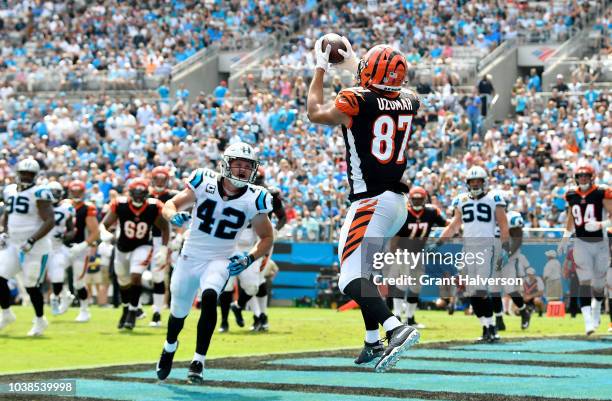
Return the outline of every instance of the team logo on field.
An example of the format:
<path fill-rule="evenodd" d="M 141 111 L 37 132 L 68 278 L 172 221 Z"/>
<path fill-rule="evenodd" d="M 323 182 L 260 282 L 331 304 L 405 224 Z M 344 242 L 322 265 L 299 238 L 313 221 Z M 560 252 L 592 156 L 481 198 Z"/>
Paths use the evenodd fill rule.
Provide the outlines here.
<path fill-rule="evenodd" d="M 214 194 L 216 190 L 216 186 L 212 184 L 207 184 L 206 188 L 206 192 L 212 194 Z"/>

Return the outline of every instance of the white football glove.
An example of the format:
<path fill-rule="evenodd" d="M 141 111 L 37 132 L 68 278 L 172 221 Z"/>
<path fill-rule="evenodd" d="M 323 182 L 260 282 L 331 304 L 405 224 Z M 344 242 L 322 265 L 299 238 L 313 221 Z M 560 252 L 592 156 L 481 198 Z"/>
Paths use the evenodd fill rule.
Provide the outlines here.
<path fill-rule="evenodd" d="M 89 247 L 88 242 L 84 241 L 73 245 L 70 249 L 71 256 L 75 256 L 80 254 L 84 251 Z"/>
<path fill-rule="evenodd" d="M 35 242 L 32 238 L 30 238 L 20 246 L 20 251 L 24 254 L 28 253 L 32 248 Z"/>
<path fill-rule="evenodd" d="M 322 37 L 317 40 L 314 47 L 316 62 L 316 68 L 320 68 L 327 72 L 329 65 L 329 58 L 331 50 L 331 44 L 327 44 L 326 49 L 322 49 L 322 43 L 323 39 Z"/>
<path fill-rule="evenodd" d="M 106 229 L 100 229 L 100 240 L 107 243 L 112 241 L 114 237 L 115 236 Z"/>
<path fill-rule="evenodd" d="M 591 221 L 586 222 L 584 227 L 586 231 L 593 232 L 602 230 L 606 225 L 607 227 L 607 221 L 602 222 L 600 221 L 595 221 L 589 220 Z"/>
<path fill-rule="evenodd" d="M 183 240 L 183 235 L 179 233 L 180 234 L 176 234 L 175 238 L 171 241 L 169 246 L 172 251 L 180 251 L 182 246 Z"/>
<path fill-rule="evenodd" d="M 155 260 L 155 265 L 158 267 L 162 267 L 167 263 L 168 255 L 168 247 L 164 245 L 161 245 L 158 250 L 154 256 Z"/>
<path fill-rule="evenodd" d="M 346 37 L 342 36 L 342 41 L 347 49 L 347 50 L 338 49 L 338 53 L 343 56 L 344 60 L 334 66 L 339 69 L 344 69 L 352 74 L 356 74 L 358 69 L 359 61 L 354 52 L 352 48 L 350 43 Z"/>
<path fill-rule="evenodd" d="M 569 241 L 567 238 L 563 238 L 559 244 L 557 248 L 557 253 L 560 255 L 564 254 L 567 252 L 568 244 L 569 246 Z"/>

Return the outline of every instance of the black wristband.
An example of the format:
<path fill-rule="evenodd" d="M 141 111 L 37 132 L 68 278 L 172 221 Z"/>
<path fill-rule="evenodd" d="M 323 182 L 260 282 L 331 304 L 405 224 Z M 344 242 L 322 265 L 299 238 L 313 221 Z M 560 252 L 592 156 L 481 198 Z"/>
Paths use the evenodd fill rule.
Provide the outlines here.
<path fill-rule="evenodd" d="M 37 241 L 31 237 L 29 239 L 28 237 L 27 243 L 31 245 L 32 245 Z"/>
<path fill-rule="evenodd" d="M 255 259 L 253 255 L 249 253 L 247 256 L 248 261 L 248 265 L 251 265 L 254 261 Z"/>

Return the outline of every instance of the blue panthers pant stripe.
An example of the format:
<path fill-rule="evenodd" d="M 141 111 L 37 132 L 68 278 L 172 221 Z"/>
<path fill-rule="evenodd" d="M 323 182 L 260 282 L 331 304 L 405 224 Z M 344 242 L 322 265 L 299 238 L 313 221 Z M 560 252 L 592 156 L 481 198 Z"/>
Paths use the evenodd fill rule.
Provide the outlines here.
<path fill-rule="evenodd" d="M 44 254 L 42 257 L 41 263 L 41 267 L 38 279 L 37 278 L 36 286 L 37 286 L 41 285 L 43 280 L 44 280 L 46 268 L 48 260 L 48 254 Z"/>

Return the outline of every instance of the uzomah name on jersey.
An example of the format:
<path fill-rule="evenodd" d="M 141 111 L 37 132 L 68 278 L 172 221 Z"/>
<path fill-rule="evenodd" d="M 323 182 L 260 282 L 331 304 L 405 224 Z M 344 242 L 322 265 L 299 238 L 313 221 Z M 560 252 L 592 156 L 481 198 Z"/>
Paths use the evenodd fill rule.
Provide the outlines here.
<path fill-rule="evenodd" d="M 380 97 L 376 98 L 379 110 L 383 111 L 398 110 L 402 110 L 413 111 L 413 104 L 409 98 L 402 98 L 393 100 L 391 99 L 387 99 Z"/>

